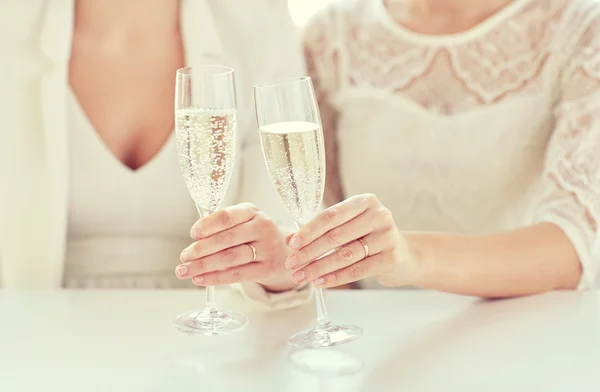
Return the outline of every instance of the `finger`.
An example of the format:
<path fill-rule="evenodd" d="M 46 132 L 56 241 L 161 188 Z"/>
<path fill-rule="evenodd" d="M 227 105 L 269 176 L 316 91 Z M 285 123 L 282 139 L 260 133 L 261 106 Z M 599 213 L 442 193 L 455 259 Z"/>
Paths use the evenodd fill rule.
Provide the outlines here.
<path fill-rule="evenodd" d="M 316 239 L 320 237 L 330 230 L 347 222 L 365 211 L 376 202 L 371 199 L 375 196 L 361 195 L 357 195 L 349 198 L 325 210 L 312 220 L 303 226 L 290 240 L 289 246 L 293 249 L 297 250 L 311 243 Z"/>
<path fill-rule="evenodd" d="M 260 222 L 254 219 L 250 221 L 239 225 L 224 231 L 219 232 L 208 237 L 200 239 L 183 250 L 180 257 L 182 262 L 187 262 L 205 257 L 235 246 L 250 242 L 256 239 Z"/>
<path fill-rule="evenodd" d="M 285 265 L 290 269 L 297 269 L 313 261 L 330 250 L 340 247 L 366 235 L 372 232 L 380 222 L 377 218 L 377 213 L 372 210 L 369 210 L 340 226 L 328 231 L 308 245 L 295 252 L 286 260 Z"/>
<path fill-rule="evenodd" d="M 345 268 L 360 261 L 364 260 L 366 255 L 365 250 L 359 240 L 355 240 L 338 249 L 331 254 L 307 265 L 293 274 L 292 279 L 297 283 L 302 283 L 308 281 L 313 281 L 325 275 Z M 362 239 L 368 244 L 370 257 L 384 251 L 384 240 L 380 234 L 369 234 Z"/>
<path fill-rule="evenodd" d="M 290 233 L 292 234 L 288 234 L 285 238 L 285 242 L 287 246 L 288 245 L 289 247 L 289 243 L 291 239 L 294 235 L 296 233 Z"/>
<path fill-rule="evenodd" d="M 254 218 L 258 210 L 255 206 L 249 203 L 242 203 L 219 210 L 197 221 L 193 226 L 190 232 L 191 237 L 195 239 L 200 239 L 205 238 L 220 232 L 249 221 Z"/>
<path fill-rule="evenodd" d="M 380 253 L 353 264 L 345 268 L 325 275 L 311 282 L 317 287 L 324 288 L 332 287 L 354 282 L 376 275 L 378 269 L 385 261 L 384 253 Z"/>
<path fill-rule="evenodd" d="M 201 286 L 213 286 L 237 283 L 241 282 L 262 280 L 268 276 L 270 272 L 270 266 L 266 263 L 254 262 L 222 271 L 210 272 L 206 274 L 193 277 L 192 280 L 194 284 Z"/>
<path fill-rule="evenodd" d="M 254 257 L 254 252 L 247 243 L 221 251 L 198 260 L 180 264 L 176 269 L 176 275 L 181 279 L 187 279 L 198 275 L 202 275 L 212 271 L 223 270 L 252 262 Z M 256 243 L 251 245 L 256 247 Z"/>

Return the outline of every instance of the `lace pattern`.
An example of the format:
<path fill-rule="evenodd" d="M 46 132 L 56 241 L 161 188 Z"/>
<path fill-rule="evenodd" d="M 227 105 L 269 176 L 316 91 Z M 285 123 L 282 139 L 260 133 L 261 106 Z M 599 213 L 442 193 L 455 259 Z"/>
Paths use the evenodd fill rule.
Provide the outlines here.
<path fill-rule="evenodd" d="M 539 220 L 559 220 L 572 227 L 577 228 L 576 233 L 571 233 L 570 237 L 581 258 L 588 276 L 582 284 L 592 288 L 598 272 L 598 262 L 600 258 L 600 234 L 598 228 L 600 220 L 600 16 L 586 24 L 586 28 L 575 45 L 570 61 L 566 64 L 562 85 L 563 97 L 556 109 L 557 124 L 548 150 L 545 174 L 544 191 L 539 206 Z M 589 14 L 578 13 L 581 17 L 588 18 Z"/>
<path fill-rule="evenodd" d="M 306 40 L 318 73 L 328 76 L 326 89 L 333 92 L 340 84 L 338 75 L 342 74 L 343 82 L 352 86 L 376 88 L 407 97 L 426 109 L 447 114 L 461 113 L 480 106 L 498 102 L 504 98 L 538 93 L 544 88 L 547 81 L 544 71 L 552 66 L 545 66 L 548 59 L 555 49 L 553 43 L 564 14 L 566 1 L 526 1 L 507 22 L 475 39 L 446 43 L 442 42 L 432 44 L 403 39 L 396 30 L 381 21 L 375 5 L 379 0 L 362 0 L 355 2 L 342 3 L 337 7 L 330 8 L 317 17 L 307 29 Z M 331 60 L 340 55 L 344 64 L 333 69 L 338 63 Z"/>

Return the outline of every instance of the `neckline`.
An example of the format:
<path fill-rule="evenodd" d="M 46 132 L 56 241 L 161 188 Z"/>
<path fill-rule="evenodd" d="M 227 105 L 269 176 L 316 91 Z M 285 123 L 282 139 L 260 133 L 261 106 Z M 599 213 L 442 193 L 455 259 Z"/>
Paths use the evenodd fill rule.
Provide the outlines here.
<path fill-rule="evenodd" d="M 141 173 L 148 171 L 151 167 L 155 166 L 168 151 L 175 140 L 175 130 L 173 130 L 157 152 L 156 152 L 152 158 L 141 166 L 135 169 L 133 169 L 121 161 L 110 149 L 98 133 L 83 109 L 76 95 L 69 85 L 69 98 L 75 111 L 73 114 L 79 117 L 85 127 L 87 133 L 91 133 L 92 138 L 103 152 L 104 155 L 108 155 L 108 159 L 115 164 L 121 169 L 126 171 L 131 175 L 141 175 Z M 69 124 L 69 129 L 73 128 L 73 124 Z"/>
<path fill-rule="evenodd" d="M 375 9 L 385 24 L 387 28 L 406 39 L 419 44 L 443 46 L 446 45 L 462 43 L 484 35 L 505 21 L 509 17 L 515 14 L 533 0 L 514 0 L 488 17 L 478 24 L 466 30 L 456 33 L 439 35 L 420 33 L 410 29 L 395 21 L 385 6 L 385 0 L 374 0 Z"/>

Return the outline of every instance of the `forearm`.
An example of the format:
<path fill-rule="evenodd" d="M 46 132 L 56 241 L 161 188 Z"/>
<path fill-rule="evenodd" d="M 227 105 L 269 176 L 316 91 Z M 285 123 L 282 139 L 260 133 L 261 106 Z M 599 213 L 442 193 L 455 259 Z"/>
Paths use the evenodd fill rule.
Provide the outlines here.
<path fill-rule="evenodd" d="M 415 260 L 414 283 L 423 288 L 484 297 L 505 297 L 525 295 L 559 289 L 576 289 L 581 275 L 581 267 L 575 250 L 563 232 L 555 224 L 543 223 L 538 225 L 500 234 L 472 235 L 423 233 L 406 233 L 405 237 Z"/>

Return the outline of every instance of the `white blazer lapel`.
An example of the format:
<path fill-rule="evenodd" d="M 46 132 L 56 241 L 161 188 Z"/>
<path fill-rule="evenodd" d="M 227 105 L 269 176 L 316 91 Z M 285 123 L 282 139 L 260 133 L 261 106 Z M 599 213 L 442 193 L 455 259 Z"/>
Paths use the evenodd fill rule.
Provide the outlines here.
<path fill-rule="evenodd" d="M 54 65 L 42 77 L 40 83 L 40 89 L 43 131 L 45 139 L 45 146 L 48 186 L 48 224 L 46 228 L 44 249 L 40 253 L 40 265 L 42 269 L 36 278 L 36 286 L 57 288 L 62 286 L 67 228 L 68 178 L 68 150 L 66 100 L 68 89 L 68 68 L 73 32 L 74 0 L 49 0 L 41 34 L 41 50 Z"/>
<path fill-rule="evenodd" d="M 25 160 L 29 154 L 36 160 L 24 168 L 15 167 L 27 178 L 20 179 L 19 185 L 11 195 L 10 234 L 4 245 L 2 265 L 2 286 L 9 288 L 57 288 L 61 286 L 64 258 L 67 186 L 65 95 L 67 84 L 67 64 L 69 56 L 73 18 L 73 0 L 47 0 L 43 10 L 38 49 L 43 55 L 36 53 L 30 58 L 38 58 L 39 74 L 31 71 L 35 64 L 30 64 L 25 76 L 31 83 L 39 79 L 39 92 L 23 89 L 21 103 L 14 107 L 32 120 L 22 125 L 32 129 L 22 130 L 31 136 L 16 141 L 21 145 L 14 147 Z"/>
<path fill-rule="evenodd" d="M 180 20 L 183 41 L 185 49 L 186 61 L 188 66 L 197 66 L 205 64 L 216 64 L 222 61 L 222 45 L 216 24 L 214 13 L 208 0 L 182 0 Z"/>

